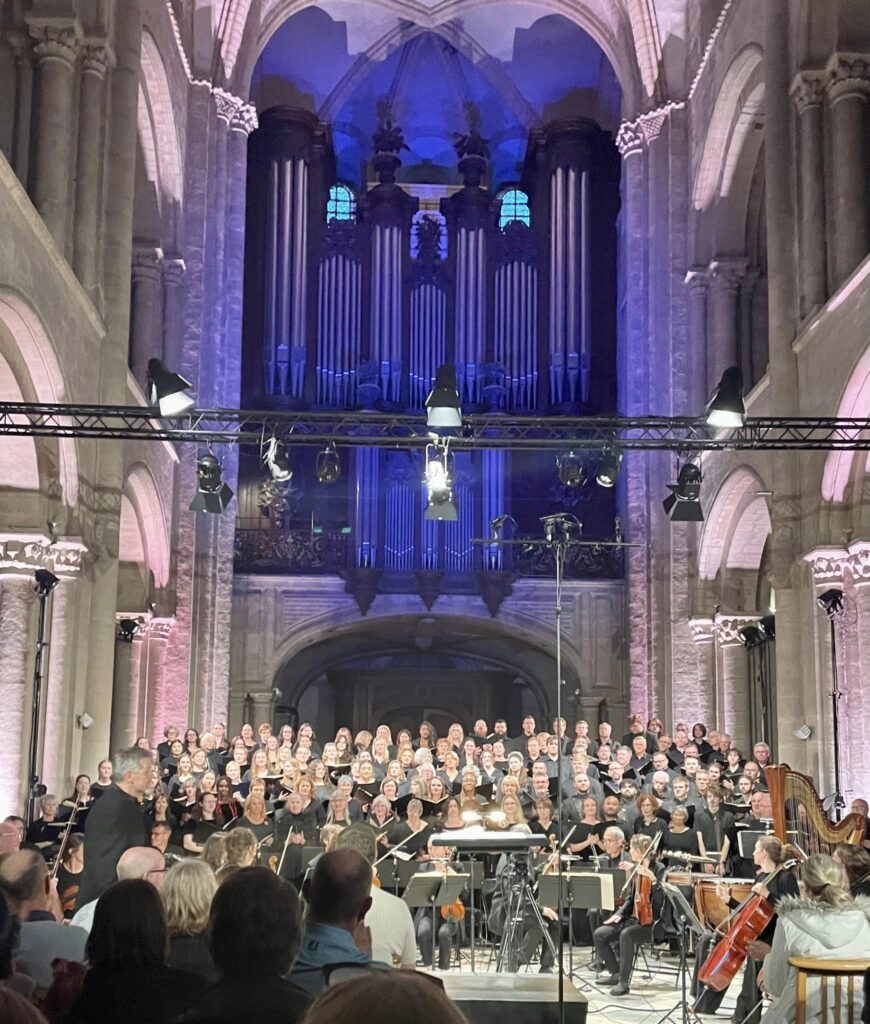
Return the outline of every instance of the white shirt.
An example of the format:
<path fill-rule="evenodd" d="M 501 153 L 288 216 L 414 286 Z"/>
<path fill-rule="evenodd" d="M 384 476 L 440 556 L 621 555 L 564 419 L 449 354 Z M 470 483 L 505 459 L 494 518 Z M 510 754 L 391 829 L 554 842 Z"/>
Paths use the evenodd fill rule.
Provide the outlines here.
<path fill-rule="evenodd" d="M 93 925 L 93 920 L 96 907 L 98 900 L 92 900 L 77 910 L 69 924 L 83 929 L 89 934 Z"/>
<path fill-rule="evenodd" d="M 369 927 L 372 938 L 372 959 L 389 965 L 413 967 L 416 963 L 417 953 L 416 938 L 411 911 L 401 899 L 379 888 L 373 886 L 371 891 L 372 905 L 365 918 L 365 924 Z"/>

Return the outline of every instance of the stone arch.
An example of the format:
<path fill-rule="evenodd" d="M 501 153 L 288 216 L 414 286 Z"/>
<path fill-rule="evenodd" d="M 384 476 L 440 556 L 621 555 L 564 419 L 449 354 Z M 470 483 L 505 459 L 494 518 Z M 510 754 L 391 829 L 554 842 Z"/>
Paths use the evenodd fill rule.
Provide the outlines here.
<path fill-rule="evenodd" d="M 138 222 L 135 227 L 138 234 L 157 235 L 155 242 L 175 235 L 175 219 L 183 198 L 183 178 L 181 149 L 169 82 L 163 60 L 154 37 L 146 29 L 142 36 L 140 87 L 138 121 L 140 146 L 145 178 L 150 187 L 148 197 L 155 205 L 152 216 L 156 215 L 160 228 L 153 226 L 144 233 L 142 223 L 143 181 L 137 190 Z"/>
<path fill-rule="evenodd" d="M 39 491 L 41 483 L 41 478 L 37 445 L 32 437 L 24 436 L 4 437 L 0 450 L 0 487 L 6 489 Z M 0 402 L 24 402 L 24 397 L 10 363 L 0 354 Z"/>
<path fill-rule="evenodd" d="M 757 86 L 746 91 L 754 74 L 759 72 L 763 50 L 756 44 L 750 44 L 736 54 L 721 83 L 708 124 L 700 160 L 693 185 L 693 207 L 699 211 L 708 208 L 721 192 L 726 169 L 737 167 L 737 157 L 728 158 L 732 150 L 738 155 L 743 141 L 754 119 L 753 108 L 757 112 L 763 92 L 759 93 Z"/>
<path fill-rule="evenodd" d="M 125 517 L 123 512 L 127 509 L 126 524 L 128 528 L 132 526 L 128 515 L 133 514 L 143 558 L 147 571 L 152 575 L 156 587 L 163 587 L 168 584 L 170 571 L 170 546 L 168 532 L 168 519 L 154 477 L 146 465 L 140 462 L 134 465 L 129 472 L 124 485 L 123 496 L 128 505 L 122 507 L 122 542 L 124 538 Z M 128 540 L 134 539 L 127 533 Z"/>
<path fill-rule="evenodd" d="M 68 399 L 65 378 L 53 343 L 31 303 L 19 293 L 6 286 L 0 285 L 0 354 L 8 365 L 22 399 L 26 402 L 60 403 Z M 63 501 L 68 506 L 74 506 L 78 500 L 78 458 L 76 441 L 72 438 L 43 439 L 34 446 L 39 460 L 42 480 L 55 479 L 59 482 Z"/>
<path fill-rule="evenodd" d="M 865 418 L 870 416 L 870 347 L 868 347 L 858 361 L 849 377 L 838 406 L 837 416 L 841 418 Z M 851 450 L 836 450 L 829 452 L 825 460 L 822 476 L 821 489 L 822 499 L 827 502 L 842 503 L 855 466 L 855 452 Z"/>
<path fill-rule="evenodd" d="M 721 483 L 709 508 L 705 513 L 705 521 L 699 546 L 698 573 L 701 581 L 715 580 L 723 569 L 749 569 L 757 571 L 760 566 L 765 543 L 771 527 L 766 497 L 756 492 L 764 490 L 764 484 L 755 470 L 745 465 L 733 470 Z"/>

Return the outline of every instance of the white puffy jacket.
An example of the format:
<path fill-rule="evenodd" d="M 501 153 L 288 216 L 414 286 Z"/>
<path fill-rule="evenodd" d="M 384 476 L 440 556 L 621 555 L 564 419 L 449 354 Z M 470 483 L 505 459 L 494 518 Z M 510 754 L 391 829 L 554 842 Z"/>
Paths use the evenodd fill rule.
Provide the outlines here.
<path fill-rule="evenodd" d="M 793 1024 L 795 1017 L 796 991 L 796 970 L 787 963 L 790 956 L 802 956 L 829 959 L 870 958 L 870 897 L 856 897 L 843 907 L 833 907 L 802 897 L 786 897 L 777 903 L 777 923 L 771 951 L 764 959 L 763 988 L 774 998 L 762 1019 L 762 1024 Z M 810 981 L 807 996 L 806 1024 L 815 1024 L 820 1021 L 821 999 L 819 982 Z M 863 978 L 855 978 L 854 1020 L 860 1020 L 863 1003 Z M 833 1005 L 833 985 L 829 982 L 828 1006 Z"/>

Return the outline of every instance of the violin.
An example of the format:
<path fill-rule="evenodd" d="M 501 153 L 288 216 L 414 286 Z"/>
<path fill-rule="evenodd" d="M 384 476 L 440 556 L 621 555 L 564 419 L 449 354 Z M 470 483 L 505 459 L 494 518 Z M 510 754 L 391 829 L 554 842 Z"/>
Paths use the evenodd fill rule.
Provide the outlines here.
<path fill-rule="evenodd" d="M 748 956 L 748 945 L 755 941 L 772 919 L 775 913 L 773 904 L 767 898 L 752 892 L 715 930 L 725 933 L 718 943 L 714 946 L 698 974 L 698 981 L 711 989 L 719 992 L 726 991 Z M 795 858 L 783 862 L 765 877 L 761 884 L 765 887 L 781 872 L 791 868 L 798 862 Z"/>
<path fill-rule="evenodd" d="M 640 873 L 640 867 L 656 853 L 663 833 L 659 831 L 654 838 L 648 848 L 627 877 L 620 895 L 624 902 L 632 885 L 635 885 L 633 908 L 633 915 L 641 926 L 647 926 L 653 923 L 652 893 L 653 879 Z"/>

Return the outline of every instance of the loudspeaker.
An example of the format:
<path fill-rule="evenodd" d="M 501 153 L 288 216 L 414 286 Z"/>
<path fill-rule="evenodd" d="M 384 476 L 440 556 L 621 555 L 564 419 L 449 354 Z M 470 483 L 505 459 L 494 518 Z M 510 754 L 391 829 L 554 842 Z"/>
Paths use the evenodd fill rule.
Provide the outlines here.
<path fill-rule="evenodd" d="M 503 973 L 474 975 L 449 973 L 440 975 L 446 993 L 457 1005 L 471 1024 L 492 1024 L 497 1021 L 501 1024 L 559 1024 L 558 979 L 552 975 L 518 974 Z M 566 978 L 564 982 L 565 1024 L 585 1024 L 587 1013 L 587 1000 Z"/>

